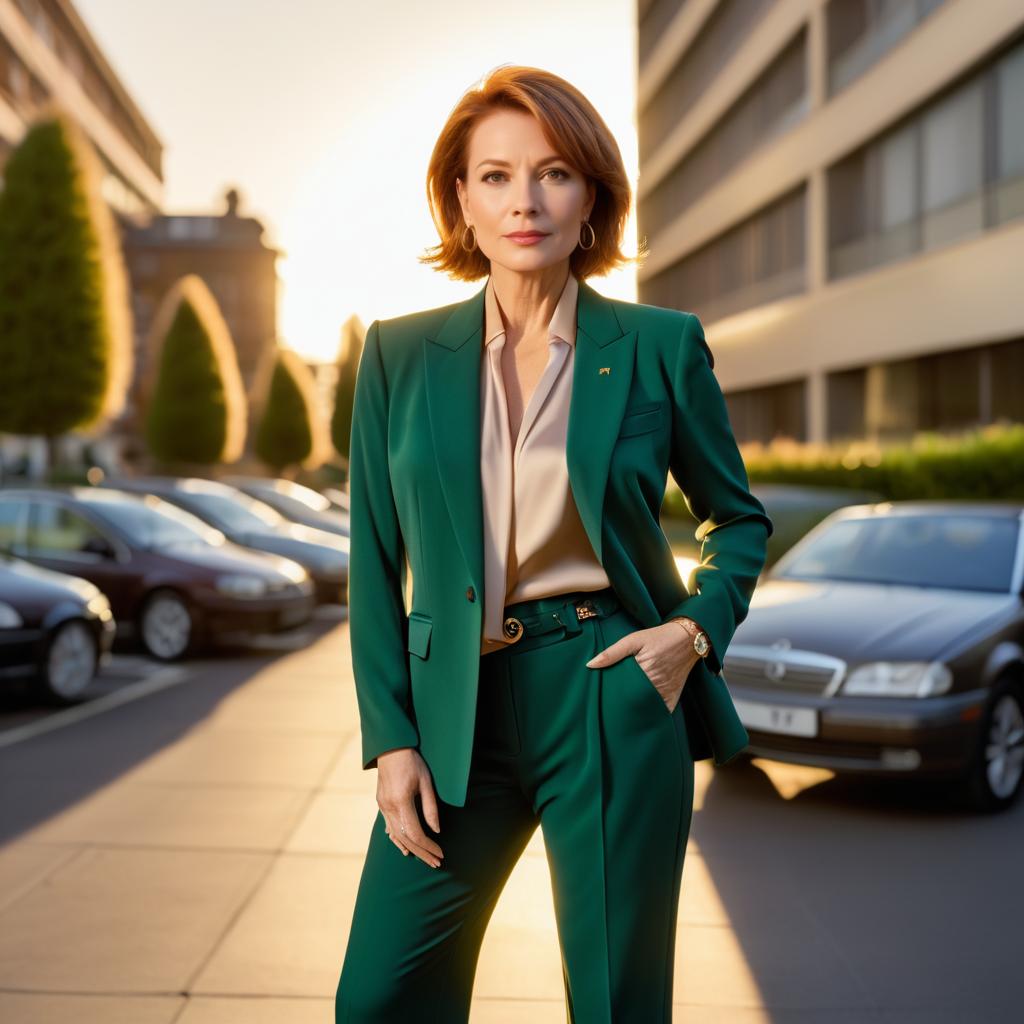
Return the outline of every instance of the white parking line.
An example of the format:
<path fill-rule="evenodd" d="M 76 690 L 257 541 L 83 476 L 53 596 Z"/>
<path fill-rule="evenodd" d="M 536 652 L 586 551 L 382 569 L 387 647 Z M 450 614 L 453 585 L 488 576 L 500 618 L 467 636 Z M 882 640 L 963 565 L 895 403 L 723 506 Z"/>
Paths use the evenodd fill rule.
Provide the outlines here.
<path fill-rule="evenodd" d="M 56 712 L 38 720 L 0 733 L 0 747 L 6 747 L 49 731 L 67 726 L 84 719 L 182 682 L 190 676 L 187 668 L 176 666 L 170 666 L 157 671 L 139 683 L 130 685 L 101 697 Z"/>

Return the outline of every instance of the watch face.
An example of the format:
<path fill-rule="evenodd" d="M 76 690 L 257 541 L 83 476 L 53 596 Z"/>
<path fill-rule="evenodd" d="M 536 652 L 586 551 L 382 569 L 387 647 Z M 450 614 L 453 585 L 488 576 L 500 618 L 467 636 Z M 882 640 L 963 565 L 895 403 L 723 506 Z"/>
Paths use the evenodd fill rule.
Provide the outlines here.
<path fill-rule="evenodd" d="M 695 637 L 694 646 L 696 651 L 702 658 L 708 653 L 710 646 L 706 634 L 702 632 Z"/>

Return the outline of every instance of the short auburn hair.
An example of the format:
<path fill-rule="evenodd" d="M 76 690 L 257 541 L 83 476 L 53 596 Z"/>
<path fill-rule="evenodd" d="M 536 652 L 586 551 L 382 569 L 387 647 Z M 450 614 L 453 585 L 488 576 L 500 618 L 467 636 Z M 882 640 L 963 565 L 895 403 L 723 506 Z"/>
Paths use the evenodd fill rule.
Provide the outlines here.
<path fill-rule="evenodd" d="M 603 275 L 628 263 L 642 261 L 644 252 L 630 258 L 620 250 L 633 194 L 616 139 L 589 100 L 569 82 L 550 72 L 529 66 L 503 65 L 491 72 L 480 84 L 467 91 L 453 109 L 433 149 L 427 173 L 427 196 L 433 220 L 442 240 L 430 249 L 420 260 L 458 280 L 474 281 L 490 274 L 490 260 L 477 248 L 467 252 L 460 242 L 466 227 L 456 189 L 456 177 L 466 181 L 469 140 L 474 127 L 483 117 L 498 109 L 517 109 L 531 114 L 538 120 L 547 140 L 559 155 L 582 173 L 595 187 L 595 199 L 589 218 L 596 239 L 591 249 L 576 248 L 570 258 L 570 271 L 580 280 L 592 275 Z"/>

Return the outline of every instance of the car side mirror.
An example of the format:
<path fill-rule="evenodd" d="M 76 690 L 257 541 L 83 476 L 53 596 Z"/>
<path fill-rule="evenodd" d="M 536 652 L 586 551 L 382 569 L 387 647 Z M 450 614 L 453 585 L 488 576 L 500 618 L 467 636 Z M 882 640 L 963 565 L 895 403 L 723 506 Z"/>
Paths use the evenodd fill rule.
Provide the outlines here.
<path fill-rule="evenodd" d="M 98 535 L 92 535 L 82 544 L 81 551 L 88 553 L 99 555 L 105 558 L 113 559 L 116 555 L 114 548 L 106 538 Z"/>

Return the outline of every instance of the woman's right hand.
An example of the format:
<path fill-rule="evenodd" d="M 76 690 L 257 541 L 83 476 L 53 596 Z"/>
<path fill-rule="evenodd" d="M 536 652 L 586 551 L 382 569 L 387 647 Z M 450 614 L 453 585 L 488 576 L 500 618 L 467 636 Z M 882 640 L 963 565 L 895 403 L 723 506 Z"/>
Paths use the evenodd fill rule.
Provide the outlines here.
<path fill-rule="evenodd" d="M 440 832 L 437 802 L 429 769 L 418 750 L 412 747 L 403 747 L 384 752 L 378 756 L 377 802 L 386 820 L 386 830 L 394 844 L 406 855 L 412 853 L 432 867 L 438 867 L 444 854 L 438 844 L 425 833 L 421 826 L 415 802 L 416 796 L 420 797 L 424 818 L 435 833 Z"/>

